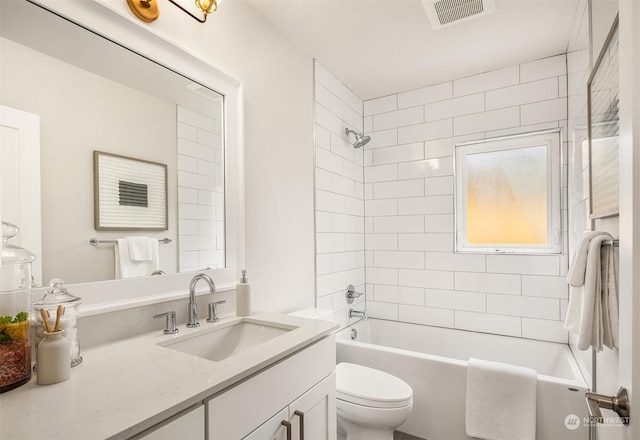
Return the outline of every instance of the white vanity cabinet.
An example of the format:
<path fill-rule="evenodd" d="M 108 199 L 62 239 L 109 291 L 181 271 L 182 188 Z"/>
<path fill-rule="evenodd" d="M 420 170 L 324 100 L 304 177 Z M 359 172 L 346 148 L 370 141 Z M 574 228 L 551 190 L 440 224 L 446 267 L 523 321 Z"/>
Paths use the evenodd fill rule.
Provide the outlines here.
<path fill-rule="evenodd" d="M 330 336 L 284 359 L 245 381 L 214 397 L 206 403 L 208 422 L 208 440 L 246 439 L 255 440 L 286 440 L 288 428 L 294 440 L 317 440 L 336 439 L 335 376 L 335 337 Z"/>
<path fill-rule="evenodd" d="M 200 404 L 193 408 L 191 408 L 176 415 L 168 419 L 132 438 L 129 440 L 173 440 L 177 439 L 186 440 L 205 440 L 205 412 L 204 405 Z"/>
<path fill-rule="evenodd" d="M 290 438 L 294 440 L 327 440 L 336 438 L 335 384 L 335 372 L 308 391 L 286 408 L 282 410 L 247 436 L 242 440 L 286 440 Z"/>

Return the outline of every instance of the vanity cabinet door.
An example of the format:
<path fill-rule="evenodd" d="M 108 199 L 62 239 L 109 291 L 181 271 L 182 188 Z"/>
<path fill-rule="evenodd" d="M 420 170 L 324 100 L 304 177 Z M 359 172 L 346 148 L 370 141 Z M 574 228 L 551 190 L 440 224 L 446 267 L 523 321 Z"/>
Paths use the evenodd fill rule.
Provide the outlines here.
<path fill-rule="evenodd" d="M 233 440 L 242 439 L 250 435 L 281 411 L 290 408 L 292 403 L 335 373 L 335 336 L 330 336 L 315 343 L 215 396 L 207 401 L 208 433 L 208 440 Z M 290 419 L 288 412 L 282 419 L 286 421 Z M 298 431 L 292 428 L 292 434 Z M 335 389 L 335 378 L 333 382 Z"/>
<path fill-rule="evenodd" d="M 333 373 L 293 402 L 289 407 L 289 417 L 292 427 L 292 440 L 335 440 L 337 435 L 336 414 L 336 384 L 335 373 Z"/>
<path fill-rule="evenodd" d="M 287 428 L 283 423 L 283 422 L 287 422 L 289 413 L 288 408 L 284 408 L 278 413 L 243 439 L 244 440 L 287 440 Z"/>
<path fill-rule="evenodd" d="M 205 440 L 205 414 L 204 405 L 200 405 L 194 409 L 187 410 L 169 419 L 128 440 L 174 440 L 178 439 L 183 440 Z"/>

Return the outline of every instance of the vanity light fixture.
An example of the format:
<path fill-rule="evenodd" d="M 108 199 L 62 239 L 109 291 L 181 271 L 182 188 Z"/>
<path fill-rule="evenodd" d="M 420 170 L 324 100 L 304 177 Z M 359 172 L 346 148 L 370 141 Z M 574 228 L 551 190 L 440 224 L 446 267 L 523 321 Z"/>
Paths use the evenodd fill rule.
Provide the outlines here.
<path fill-rule="evenodd" d="M 179 4 L 173 0 L 168 1 L 173 4 L 190 16 L 196 20 L 201 23 L 205 22 L 209 13 L 215 12 L 217 9 L 217 0 L 195 0 L 196 6 L 201 10 L 203 14 L 203 18 L 201 19 L 194 15 Z"/>
<path fill-rule="evenodd" d="M 127 0 L 127 3 L 130 9 L 135 16 L 142 21 L 149 23 L 155 21 L 159 15 L 159 10 L 157 0 Z M 198 17 L 174 0 L 167 0 L 171 3 L 196 20 L 201 23 L 206 23 L 207 15 L 217 10 L 217 0 L 195 0 L 196 6 L 200 9 L 203 14 L 203 18 Z"/>

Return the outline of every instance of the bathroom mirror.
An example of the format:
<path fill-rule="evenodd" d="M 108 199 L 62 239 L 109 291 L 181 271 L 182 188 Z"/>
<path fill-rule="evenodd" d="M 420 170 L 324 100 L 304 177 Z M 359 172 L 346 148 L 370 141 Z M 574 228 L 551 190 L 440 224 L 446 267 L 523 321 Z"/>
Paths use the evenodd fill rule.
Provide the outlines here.
<path fill-rule="evenodd" d="M 30 8 L 28 20 L 13 18 L 17 11 L 9 6 L 3 7 L 2 30 L 2 105 L 35 114 L 40 118 L 42 270 L 37 279 L 45 283 L 55 277 L 64 279 L 68 284 L 114 279 L 114 239 L 132 235 L 172 240 L 158 245 L 159 268 L 166 273 L 225 267 L 224 236 L 224 179 L 223 96 L 209 88 L 34 5 L 26 3 L 23 7 Z M 93 154 L 95 150 L 163 164 L 167 167 L 168 221 L 164 230 L 122 228 L 118 231 L 94 230 Z M 90 238 L 97 238 L 97 245 L 90 245 Z M 136 217 L 143 225 L 143 214 Z"/>
<path fill-rule="evenodd" d="M 106 298 L 100 293 L 88 293 L 94 303 L 149 296 L 149 286 L 157 285 L 160 291 L 186 287 L 193 271 L 210 270 L 219 284 L 231 283 L 235 279 L 241 252 L 239 235 L 238 186 L 241 121 L 241 83 L 125 17 L 119 15 L 100 2 L 43 2 L 37 0 L 3 2 L 1 9 L 2 84 L 1 105 L 40 115 L 41 177 L 42 283 L 46 285 L 51 277 L 63 278 L 67 284 L 87 283 L 87 292 L 101 291 L 95 282 L 111 282 L 118 293 Z M 93 151 L 100 151 L 167 165 L 168 226 L 166 231 L 106 231 L 94 229 Z M 171 243 L 159 243 L 160 269 L 168 274 L 184 272 L 185 276 L 162 275 L 163 280 L 142 284 L 132 280 L 114 280 L 114 246 L 109 241 L 128 235 L 143 235 L 158 239 L 169 238 Z M 108 241 L 93 247 L 91 238 Z M 62 15 L 81 22 L 81 26 Z M 138 292 L 143 284 L 147 292 Z"/>

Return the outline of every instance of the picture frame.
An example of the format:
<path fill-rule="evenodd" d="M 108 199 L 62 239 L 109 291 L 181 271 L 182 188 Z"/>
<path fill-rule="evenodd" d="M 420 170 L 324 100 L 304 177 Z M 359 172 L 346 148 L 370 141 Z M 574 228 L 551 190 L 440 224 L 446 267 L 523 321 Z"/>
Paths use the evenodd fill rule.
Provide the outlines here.
<path fill-rule="evenodd" d="M 93 154 L 94 180 L 94 226 L 96 230 L 145 231 L 162 231 L 168 229 L 167 183 L 167 165 L 160 163 L 95 150 Z"/>
<path fill-rule="evenodd" d="M 587 87 L 589 157 L 590 213 L 590 219 L 611 217 L 619 214 L 619 81 L 618 30 L 618 16 L 616 16 L 602 49 L 593 67 Z"/>

